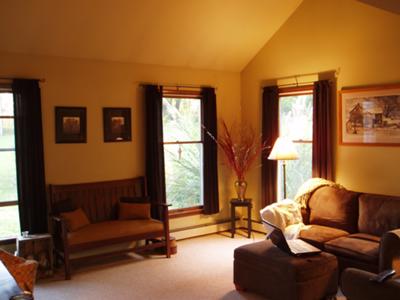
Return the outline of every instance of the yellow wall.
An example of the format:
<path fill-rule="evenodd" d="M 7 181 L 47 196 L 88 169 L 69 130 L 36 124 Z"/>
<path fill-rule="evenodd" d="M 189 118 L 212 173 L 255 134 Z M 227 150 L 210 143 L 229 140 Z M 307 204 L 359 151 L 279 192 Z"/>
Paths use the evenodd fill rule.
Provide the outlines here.
<path fill-rule="evenodd" d="M 242 118 L 253 123 L 255 127 L 260 128 L 261 120 L 261 87 L 268 80 L 285 76 L 326 71 L 340 68 L 337 80 L 337 88 L 400 82 L 400 16 L 368 6 L 357 1 L 341 0 L 330 1 L 326 0 L 305 0 L 297 10 L 242 72 Z M 376 147 L 340 146 L 335 139 L 335 179 L 349 189 L 368 192 L 400 195 L 399 175 L 400 161 L 400 147 Z M 261 190 L 259 170 L 253 170 L 248 177 L 250 193 L 255 198 L 259 198 Z"/>
<path fill-rule="evenodd" d="M 196 70 L 190 69 L 84 60 L 20 55 L 0 53 L 0 77 L 44 78 L 45 82 L 41 85 L 44 143 L 46 183 L 76 183 L 127 178 L 145 174 L 145 150 L 144 103 L 139 82 L 154 82 L 199 85 L 210 85 L 216 87 L 218 118 L 223 118 L 229 122 L 237 118 L 240 110 L 240 73 Z M 55 144 L 54 106 L 87 106 L 87 144 Z M 132 107 L 132 142 L 114 143 L 103 143 L 102 107 Z M 224 166 L 219 172 L 221 213 L 213 216 L 197 216 L 172 220 L 172 228 L 210 222 L 229 216 L 227 200 L 233 193 L 229 174 Z"/>

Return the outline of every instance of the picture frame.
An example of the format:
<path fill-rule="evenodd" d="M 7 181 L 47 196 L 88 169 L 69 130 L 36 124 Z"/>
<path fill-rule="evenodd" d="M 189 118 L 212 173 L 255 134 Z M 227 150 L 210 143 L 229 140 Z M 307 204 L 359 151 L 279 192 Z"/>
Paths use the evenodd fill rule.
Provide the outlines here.
<path fill-rule="evenodd" d="M 339 92 L 339 131 L 340 135 L 339 140 L 340 144 L 345 145 L 376 146 L 396 146 L 400 145 L 400 84 L 395 84 L 391 85 L 384 85 L 359 88 L 344 89 Z"/>
<path fill-rule="evenodd" d="M 131 133 L 131 108 L 124 108 L 108 107 L 104 107 L 103 110 L 103 116 L 104 138 L 104 142 L 124 142 L 131 141 L 132 138 Z"/>
<path fill-rule="evenodd" d="M 86 111 L 86 107 L 75 107 L 55 106 L 55 123 L 56 143 L 86 143 L 87 139 Z"/>

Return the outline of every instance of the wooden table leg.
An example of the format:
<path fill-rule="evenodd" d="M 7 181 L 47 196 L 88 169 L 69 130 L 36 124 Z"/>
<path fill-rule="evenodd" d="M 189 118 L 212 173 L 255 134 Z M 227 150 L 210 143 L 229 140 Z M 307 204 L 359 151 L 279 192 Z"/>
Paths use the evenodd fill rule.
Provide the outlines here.
<path fill-rule="evenodd" d="M 248 206 L 248 238 L 252 237 L 251 236 L 252 227 L 251 218 L 251 206 Z"/>
<path fill-rule="evenodd" d="M 232 203 L 231 205 L 231 238 L 234 238 L 235 232 L 235 207 Z"/>

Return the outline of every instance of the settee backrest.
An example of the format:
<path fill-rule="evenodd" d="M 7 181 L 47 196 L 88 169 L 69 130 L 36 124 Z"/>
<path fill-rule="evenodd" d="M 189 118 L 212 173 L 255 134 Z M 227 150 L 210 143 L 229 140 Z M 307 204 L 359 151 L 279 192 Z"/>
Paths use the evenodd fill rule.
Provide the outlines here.
<path fill-rule="evenodd" d="M 362 194 L 359 198 L 359 215 L 358 224 L 359 232 L 380 236 L 390 230 L 396 229 L 400 228 L 400 197 L 374 194 Z"/>
<path fill-rule="evenodd" d="M 358 212 L 358 199 L 359 193 L 343 189 L 334 188 L 334 187 L 325 186 L 319 188 L 315 191 L 313 193 L 308 201 L 309 217 L 309 224 L 313 224 L 337 228 L 344 230 L 350 233 L 354 233 L 357 232 Z"/>
<path fill-rule="evenodd" d="M 57 215 L 61 212 L 74 210 L 81 207 L 91 222 L 93 223 L 116 219 L 117 215 L 117 205 L 121 197 L 136 196 L 146 196 L 146 186 L 144 177 L 136 177 L 136 178 L 108 181 L 85 183 L 75 184 L 49 185 L 50 195 L 50 210 L 52 214 Z"/>

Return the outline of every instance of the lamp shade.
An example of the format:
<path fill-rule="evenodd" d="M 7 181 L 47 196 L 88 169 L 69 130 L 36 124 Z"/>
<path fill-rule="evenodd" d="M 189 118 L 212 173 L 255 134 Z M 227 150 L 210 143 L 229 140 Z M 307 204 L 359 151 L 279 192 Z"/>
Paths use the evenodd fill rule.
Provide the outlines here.
<path fill-rule="evenodd" d="M 286 137 L 278 137 L 268 158 L 268 159 L 273 160 L 295 160 L 299 158 L 299 156 L 292 141 Z"/>

